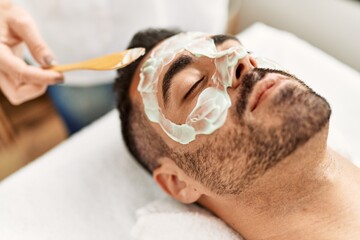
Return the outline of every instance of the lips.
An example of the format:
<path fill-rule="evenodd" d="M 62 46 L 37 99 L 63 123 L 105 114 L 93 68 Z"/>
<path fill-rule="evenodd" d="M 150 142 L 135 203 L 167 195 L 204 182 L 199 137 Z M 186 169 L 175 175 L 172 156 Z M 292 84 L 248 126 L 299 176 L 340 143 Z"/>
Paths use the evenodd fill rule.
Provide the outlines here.
<path fill-rule="evenodd" d="M 255 110 L 267 97 L 270 93 L 276 86 L 280 79 L 264 79 L 256 84 L 254 89 L 253 93 L 250 98 L 250 110 L 251 112 Z"/>

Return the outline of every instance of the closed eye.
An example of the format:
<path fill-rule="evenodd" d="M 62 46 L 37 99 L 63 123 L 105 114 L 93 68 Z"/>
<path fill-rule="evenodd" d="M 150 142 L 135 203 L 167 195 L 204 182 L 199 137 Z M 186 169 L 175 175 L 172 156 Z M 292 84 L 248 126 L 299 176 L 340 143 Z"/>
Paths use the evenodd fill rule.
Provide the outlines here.
<path fill-rule="evenodd" d="M 190 96 L 188 95 L 192 95 L 191 94 L 197 87 L 205 78 L 205 76 L 202 77 L 202 78 L 195 83 L 193 85 L 185 95 L 184 94 L 183 101 L 184 101 Z"/>

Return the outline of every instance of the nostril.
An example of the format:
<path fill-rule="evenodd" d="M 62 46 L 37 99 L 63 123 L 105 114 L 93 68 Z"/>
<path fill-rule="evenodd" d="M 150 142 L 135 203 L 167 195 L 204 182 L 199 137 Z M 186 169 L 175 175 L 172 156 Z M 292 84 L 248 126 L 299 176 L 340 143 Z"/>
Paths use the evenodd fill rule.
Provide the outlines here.
<path fill-rule="evenodd" d="M 239 64 L 237 68 L 236 69 L 236 78 L 239 79 L 243 70 L 244 66 L 243 64 Z"/>

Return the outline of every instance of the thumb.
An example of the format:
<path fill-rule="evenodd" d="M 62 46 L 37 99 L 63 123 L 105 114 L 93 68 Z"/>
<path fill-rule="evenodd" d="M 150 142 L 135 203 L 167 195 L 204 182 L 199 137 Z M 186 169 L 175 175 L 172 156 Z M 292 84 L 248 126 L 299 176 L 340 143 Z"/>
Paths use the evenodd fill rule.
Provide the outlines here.
<path fill-rule="evenodd" d="M 43 67 L 49 67 L 54 65 L 54 57 L 52 52 L 43 39 L 34 21 L 30 15 L 24 10 L 19 8 L 18 11 L 21 11 L 21 14 L 17 14 L 17 17 L 12 17 L 9 21 L 9 26 L 12 31 L 21 39 L 25 42 L 29 49 L 32 55 L 39 64 Z"/>

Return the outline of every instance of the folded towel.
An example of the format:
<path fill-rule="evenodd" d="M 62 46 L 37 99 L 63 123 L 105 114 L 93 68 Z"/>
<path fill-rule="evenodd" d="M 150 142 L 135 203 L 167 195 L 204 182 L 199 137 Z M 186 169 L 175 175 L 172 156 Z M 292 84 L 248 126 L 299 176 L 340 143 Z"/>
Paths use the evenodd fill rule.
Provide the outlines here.
<path fill-rule="evenodd" d="M 188 205 L 182 204 L 170 198 L 167 198 L 155 201 L 141 208 L 136 211 L 137 220 L 131 231 L 131 235 L 134 239 L 143 240 L 196 240 L 213 240 L 242 240 L 243 238 L 220 219 L 213 215 L 208 211 L 195 205 Z"/>

